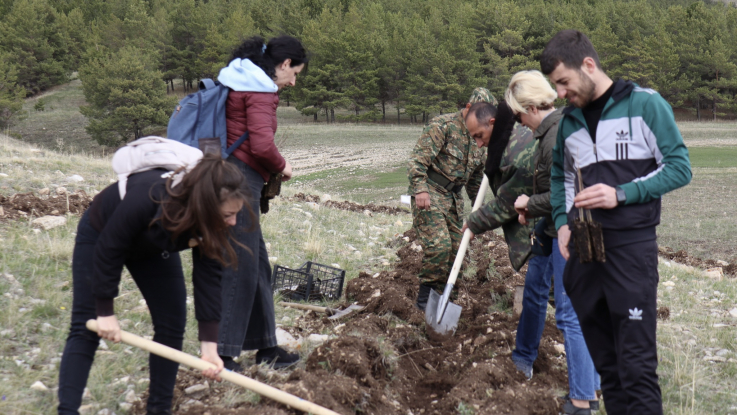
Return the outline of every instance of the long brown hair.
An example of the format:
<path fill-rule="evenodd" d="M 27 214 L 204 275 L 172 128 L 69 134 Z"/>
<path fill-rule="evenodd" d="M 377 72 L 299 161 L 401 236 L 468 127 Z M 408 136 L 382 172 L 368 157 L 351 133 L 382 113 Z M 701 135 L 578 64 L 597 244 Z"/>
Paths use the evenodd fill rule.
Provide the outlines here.
<path fill-rule="evenodd" d="M 242 246 L 233 237 L 221 214 L 221 204 L 231 200 L 240 200 L 244 202 L 244 206 L 251 218 L 251 224 L 255 217 L 247 200 L 246 179 L 236 166 L 221 159 L 220 154 L 208 154 L 189 172 L 185 174 L 181 182 L 172 189 L 172 175 L 167 182 L 167 192 L 169 197 L 162 200 L 162 215 L 160 219 L 164 228 L 172 233 L 172 240 L 189 231 L 195 237 L 199 237 L 198 244 L 202 254 L 217 260 L 225 266 L 237 266 L 237 255 L 230 241 Z"/>

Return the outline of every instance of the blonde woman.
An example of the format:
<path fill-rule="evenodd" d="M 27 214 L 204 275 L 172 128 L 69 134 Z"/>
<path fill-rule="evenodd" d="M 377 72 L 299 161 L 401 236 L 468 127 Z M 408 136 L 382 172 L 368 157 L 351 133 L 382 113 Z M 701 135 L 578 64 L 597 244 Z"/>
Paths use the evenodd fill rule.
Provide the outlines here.
<path fill-rule="evenodd" d="M 548 254 L 549 261 L 543 272 L 538 272 L 540 268 L 531 267 L 526 276 L 522 314 L 518 325 L 516 346 L 511 358 L 524 373 L 529 367 L 529 374 L 536 356 L 545 320 L 552 271 L 554 278 L 556 317 L 557 326 L 564 335 L 570 392 L 564 399 L 563 414 L 587 415 L 599 408 L 596 390 L 600 388 L 599 379 L 582 334 L 577 316 L 565 292 L 562 279 L 566 261 L 558 250 L 557 234 L 551 213 L 550 192 L 550 178 L 552 162 L 552 151 L 556 141 L 559 122 L 563 115 L 563 108 L 555 110 L 554 105 L 557 94 L 540 71 L 522 71 L 514 75 L 505 94 L 505 100 L 514 113 L 517 120 L 532 130 L 539 143 L 534 157 L 535 175 L 532 195 L 520 195 L 515 204 L 520 222 L 535 221 L 537 233 L 540 239 L 547 239 L 547 246 L 552 247 L 552 252 L 542 252 L 541 255 Z"/>

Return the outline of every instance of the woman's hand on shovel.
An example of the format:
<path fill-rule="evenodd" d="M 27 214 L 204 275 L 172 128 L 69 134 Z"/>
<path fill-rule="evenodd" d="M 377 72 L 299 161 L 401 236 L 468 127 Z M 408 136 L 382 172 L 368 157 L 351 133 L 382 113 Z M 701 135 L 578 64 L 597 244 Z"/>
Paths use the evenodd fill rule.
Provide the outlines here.
<path fill-rule="evenodd" d="M 97 317 L 98 335 L 104 339 L 106 339 L 118 343 L 121 341 L 121 330 L 117 319 L 115 315 L 101 317 L 99 316 Z"/>
<path fill-rule="evenodd" d="M 201 359 L 213 364 L 217 367 L 203 370 L 203 375 L 211 379 L 218 381 L 222 380 L 219 374 L 223 369 L 224 364 L 217 351 L 217 343 L 202 341 L 201 344 Z"/>

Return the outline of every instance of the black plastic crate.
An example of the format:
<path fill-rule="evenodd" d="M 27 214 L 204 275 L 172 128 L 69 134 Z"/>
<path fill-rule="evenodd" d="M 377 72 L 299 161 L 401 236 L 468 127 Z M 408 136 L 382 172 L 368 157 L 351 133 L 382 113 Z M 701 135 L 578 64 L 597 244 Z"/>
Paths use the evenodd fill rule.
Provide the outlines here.
<path fill-rule="evenodd" d="M 307 261 L 296 270 L 281 266 L 275 264 L 272 282 L 272 291 L 281 293 L 284 298 L 299 301 L 334 301 L 339 299 L 342 293 L 345 271 L 337 268 Z"/>

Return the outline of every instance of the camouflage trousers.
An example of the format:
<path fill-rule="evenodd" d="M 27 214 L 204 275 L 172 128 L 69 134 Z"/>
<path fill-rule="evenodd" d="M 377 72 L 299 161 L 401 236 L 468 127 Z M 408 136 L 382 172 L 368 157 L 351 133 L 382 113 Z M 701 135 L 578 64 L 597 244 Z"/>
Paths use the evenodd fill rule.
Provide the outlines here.
<path fill-rule="evenodd" d="M 422 267 L 419 275 L 420 283 L 442 290 L 447 280 L 462 239 L 461 229 L 463 222 L 454 201 L 450 203 L 450 208 L 444 211 L 445 203 L 437 203 L 437 199 L 431 200 L 431 208 L 427 210 L 417 209 L 414 198 L 412 198 L 413 226 L 423 249 Z"/>

